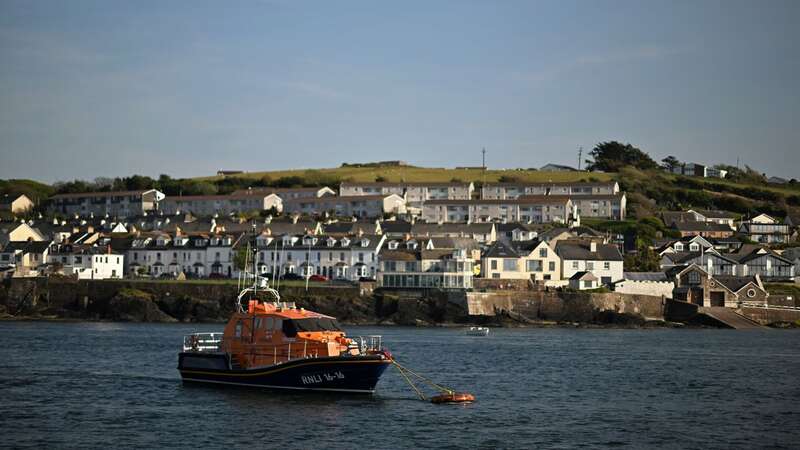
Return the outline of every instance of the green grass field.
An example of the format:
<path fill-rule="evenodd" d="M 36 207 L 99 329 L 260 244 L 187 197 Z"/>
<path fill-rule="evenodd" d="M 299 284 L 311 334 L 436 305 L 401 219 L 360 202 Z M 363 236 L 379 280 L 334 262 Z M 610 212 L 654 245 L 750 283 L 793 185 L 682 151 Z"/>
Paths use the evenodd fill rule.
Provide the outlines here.
<path fill-rule="evenodd" d="M 446 182 L 456 179 L 463 181 L 474 181 L 496 182 L 503 176 L 510 177 L 529 182 L 560 182 L 588 180 L 606 181 L 612 179 L 615 174 L 609 173 L 567 172 L 548 172 L 512 169 L 506 170 L 456 169 L 388 166 L 382 167 L 346 167 L 323 169 L 304 169 L 252 172 L 236 175 L 239 178 L 259 179 L 267 175 L 273 180 L 280 178 L 292 176 L 307 177 L 311 174 L 315 176 L 328 177 L 357 182 L 364 182 L 375 181 L 376 176 L 381 176 L 391 182 Z M 200 180 L 217 180 L 223 177 L 215 176 L 196 178 Z"/>

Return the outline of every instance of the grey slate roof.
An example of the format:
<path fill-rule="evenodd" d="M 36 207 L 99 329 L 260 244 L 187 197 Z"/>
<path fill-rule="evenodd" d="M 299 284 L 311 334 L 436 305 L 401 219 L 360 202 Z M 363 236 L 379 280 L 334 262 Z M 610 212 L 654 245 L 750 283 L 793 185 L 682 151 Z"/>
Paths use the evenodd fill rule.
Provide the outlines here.
<path fill-rule="evenodd" d="M 512 248 L 506 244 L 501 241 L 497 241 L 490 246 L 483 255 L 483 257 L 488 258 L 519 258 L 519 254 Z"/>
<path fill-rule="evenodd" d="M 556 246 L 556 253 L 564 260 L 591 260 L 614 261 L 622 261 L 623 258 L 616 246 L 611 244 L 597 244 L 595 253 L 590 251 L 590 244 L 587 242 L 571 242 L 559 241 Z"/>
<path fill-rule="evenodd" d="M 758 286 L 758 282 L 755 276 L 748 276 L 744 277 L 736 276 L 725 276 L 720 275 L 712 277 L 717 281 L 735 293 L 737 292 L 751 282 Z"/>
<path fill-rule="evenodd" d="M 624 272 L 623 277 L 624 280 L 641 281 L 670 281 L 670 279 L 665 272 Z"/>

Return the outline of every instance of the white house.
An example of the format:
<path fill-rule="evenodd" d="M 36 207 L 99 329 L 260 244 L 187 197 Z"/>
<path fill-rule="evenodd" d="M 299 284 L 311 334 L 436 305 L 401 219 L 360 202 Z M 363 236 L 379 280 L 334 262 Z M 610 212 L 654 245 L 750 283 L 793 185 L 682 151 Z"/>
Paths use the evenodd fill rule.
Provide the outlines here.
<path fill-rule="evenodd" d="M 256 260 L 260 273 L 274 277 L 286 274 L 297 274 L 302 276 L 319 275 L 334 279 L 358 280 L 362 278 L 375 278 L 378 269 L 379 255 L 386 239 L 385 235 L 369 235 L 365 234 L 353 236 L 314 235 L 310 234 L 274 236 L 262 233 L 255 239 L 259 251 Z"/>
<path fill-rule="evenodd" d="M 623 278 L 623 258 L 617 247 L 611 244 L 599 244 L 595 240 L 590 241 L 560 241 L 556 243 L 556 251 L 562 262 L 562 278 L 570 278 L 578 272 L 585 271 L 590 272 L 599 278 L 603 285 L 609 285 Z"/>
<path fill-rule="evenodd" d="M 60 272 L 68 276 L 76 276 L 80 279 L 99 279 L 122 278 L 124 273 L 124 255 L 110 252 L 106 247 L 89 246 L 81 245 L 65 244 L 61 245 L 54 245 L 48 257 L 49 264 L 53 266 L 60 265 Z"/>

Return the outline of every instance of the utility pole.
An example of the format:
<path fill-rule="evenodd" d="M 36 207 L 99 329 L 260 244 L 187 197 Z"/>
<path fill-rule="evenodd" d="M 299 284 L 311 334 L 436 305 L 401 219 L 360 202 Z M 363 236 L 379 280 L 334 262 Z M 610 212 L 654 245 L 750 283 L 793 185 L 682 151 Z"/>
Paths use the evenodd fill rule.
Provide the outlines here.
<path fill-rule="evenodd" d="M 486 170 L 486 166 L 485 159 L 486 151 L 485 147 L 483 148 L 482 149 L 482 166 L 483 170 Z"/>
<path fill-rule="evenodd" d="M 578 166 L 578 171 L 582 170 L 581 169 L 582 155 L 582 146 L 579 146 Z"/>

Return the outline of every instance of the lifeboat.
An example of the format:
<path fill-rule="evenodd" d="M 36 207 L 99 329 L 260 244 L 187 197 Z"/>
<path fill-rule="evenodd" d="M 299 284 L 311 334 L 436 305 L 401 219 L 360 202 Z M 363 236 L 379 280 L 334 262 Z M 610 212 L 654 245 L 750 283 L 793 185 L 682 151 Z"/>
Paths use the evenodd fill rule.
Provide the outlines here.
<path fill-rule="evenodd" d="M 382 347 L 381 336 L 349 338 L 333 317 L 296 307 L 294 303 L 281 301 L 279 293 L 267 285 L 266 280 L 253 272 L 253 286 L 242 290 L 236 300 L 236 310 L 221 333 L 194 333 L 184 337 L 183 351 L 179 352 L 178 369 L 184 382 L 235 385 L 262 388 L 308 391 L 329 391 L 349 393 L 374 393 L 379 378 L 392 362 L 391 354 Z"/>

